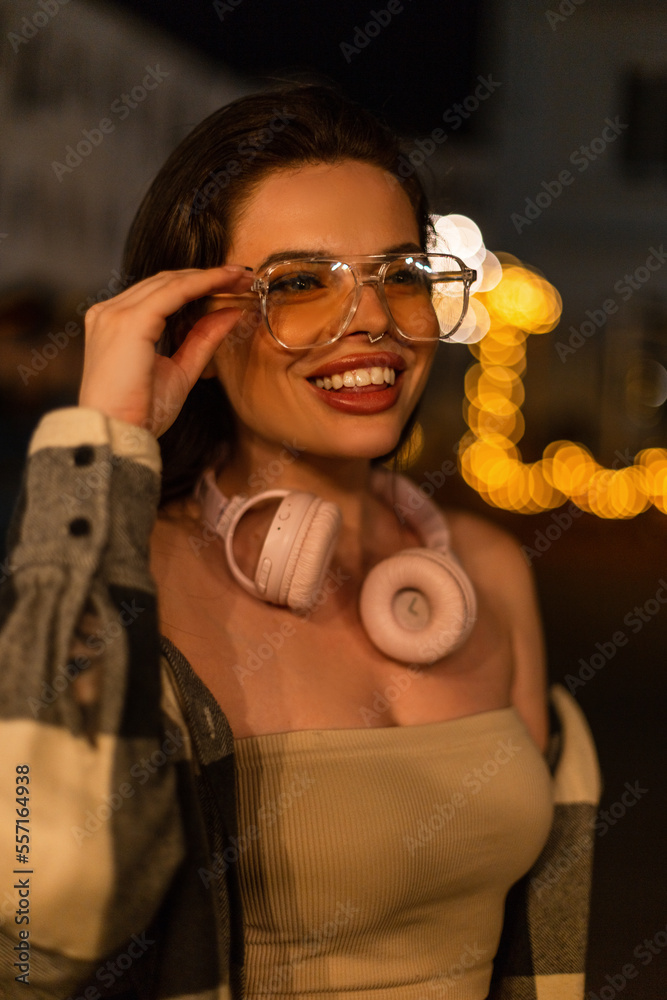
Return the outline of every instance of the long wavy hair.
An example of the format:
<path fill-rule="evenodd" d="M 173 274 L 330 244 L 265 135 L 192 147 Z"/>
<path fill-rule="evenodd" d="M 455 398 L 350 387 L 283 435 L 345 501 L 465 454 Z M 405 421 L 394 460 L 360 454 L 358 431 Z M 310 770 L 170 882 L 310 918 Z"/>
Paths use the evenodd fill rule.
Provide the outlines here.
<path fill-rule="evenodd" d="M 399 137 L 369 112 L 327 85 L 296 84 L 243 97 L 216 111 L 195 128 L 170 155 L 142 201 L 129 232 L 123 260 L 124 270 L 137 282 L 162 270 L 212 267 L 225 263 L 235 220 L 258 184 L 273 171 L 319 162 L 334 164 L 349 158 L 374 165 L 397 177 L 414 208 L 422 245 L 425 249 L 429 223 L 425 192 L 415 172 L 405 179 L 398 173 L 404 148 Z M 163 464 L 161 506 L 190 494 L 202 470 L 233 452 L 236 440 L 235 415 L 219 379 L 201 377 L 192 389 L 176 421 L 159 439 Z M 158 352 L 171 357 L 204 310 L 202 300 L 188 305 L 169 318 L 157 346 Z M 404 429 L 396 449 L 382 461 L 396 454 L 413 427 L 416 410 Z"/>

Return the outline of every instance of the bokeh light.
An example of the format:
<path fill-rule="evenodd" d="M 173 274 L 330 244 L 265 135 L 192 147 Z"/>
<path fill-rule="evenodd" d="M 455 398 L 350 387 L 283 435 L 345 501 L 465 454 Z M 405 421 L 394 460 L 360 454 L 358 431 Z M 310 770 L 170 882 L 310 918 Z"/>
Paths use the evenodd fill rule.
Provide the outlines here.
<path fill-rule="evenodd" d="M 480 229 L 472 220 L 462 215 L 452 214 L 445 216 L 431 215 L 434 235 L 430 242 L 429 251 L 435 253 L 449 253 L 461 258 L 468 267 L 476 269 L 477 276 L 471 287 L 469 301 L 469 307 L 458 329 L 447 338 L 451 342 L 474 344 L 486 336 L 491 324 L 491 318 L 485 305 L 475 297 L 476 291 L 490 291 L 502 280 L 502 265 L 495 255 L 486 250 Z"/>
<path fill-rule="evenodd" d="M 559 323 L 562 307 L 561 296 L 547 280 L 508 254 L 491 255 L 478 248 L 476 262 L 469 265 L 483 270 L 475 284 L 474 305 L 461 338 L 477 361 L 466 372 L 463 411 L 469 429 L 459 443 L 459 468 L 464 479 L 492 506 L 523 513 L 534 513 L 559 507 L 570 500 L 583 510 L 605 519 L 625 519 L 635 517 L 652 505 L 667 514 L 667 449 L 652 448 L 641 451 L 630 466 L 618 469 L 603 468 L 582 444 L 570 441 L 554 441 L 546 446 L 540 461 L 524 464 L 518 446 L 525 429 L 521 408 L 524 401 L 523 375 L 526 369 L 526 343 L 529 335 L 548 333 Z M 643 388 L 650 380 L 642 373 L 642 391 L 651 405 L 658 405 L 664 394 L 662 372 L 651 372 L 649 391 Z M 490 257 L 489 272 L 498 264 L 502 278 L 485 286 L 484 265 Z M 482 306 L 489 319 L 485 334 L 479 332 L 477 306 Z M 452 229 L 450 224 L 442 224 L 437 231 L 451 238 Z"/>

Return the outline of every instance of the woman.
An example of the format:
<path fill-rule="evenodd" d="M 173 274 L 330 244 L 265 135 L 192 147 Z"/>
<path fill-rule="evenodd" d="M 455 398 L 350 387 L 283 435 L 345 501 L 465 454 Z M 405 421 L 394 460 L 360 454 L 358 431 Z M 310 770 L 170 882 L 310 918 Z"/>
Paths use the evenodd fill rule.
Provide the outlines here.
<path fill-rule="evenodd" d="M 423 276 L 429 221 L 420 183 L 397 175 L 400 146 L 374 119 L 327 88 L 299 87 L 243 99 L 211 116 L 180 145 L 157 177 L 132 226 L 124 264 L 135 284 L 86 314 L 86 357 L 78 407 L 49 414 L 38 428 L 11 538 L 15 543 L 3 643 L 12 757 L 31 776 L 33 903 L 30 979 L 50 996 L 306 996 L 483 998 L 489 994 L 507 893 L 558 835 L 554 820 L 564 796 L 545 764 L 548 730 L 544 655 L 532 583 L 518 546 L 495 526 L 461 513 L 405 518 L 391 498 L 416 498 L 372 468 L 395 451 L 409 430 L 439 339 L 454 329 L 470 278 L 453 258 L 439 264 L 440 285 Z M 228 499 L 262 494 L 269 487 L 324 500 L 323 551 L 306 593 L 263 600 L 266 535 L 284 527 L 271 508 Z M 399 583 L 391 614 L 366 595 L 364 583 L 385 559 L 418 548 L 435 567 L 434 601 L 452 576 L 465 599 L 457 634 L 419 630 L 434 612 L 412 583 Z M 526 952 L 521 926 L 508 917 L 493 990 L 511 989 L 502 975 L 563 974 L 572 997 L 583 991 L 582 941 L 572 942 L 565 965 Z M 532 919 L 560 899 L 531 878 Z M 558 890 L 566 896 L 586 868 L 583 848 L 574 871 L 559 875 Z M 393 646 L 394 617 L 415 632 L 407 646 Z M 594 753 L 585 767 L 594 798 Z M 39 824 L 49 825 L 53 858 Z M 163 496 L 155 519 L 161 467 Z"/>

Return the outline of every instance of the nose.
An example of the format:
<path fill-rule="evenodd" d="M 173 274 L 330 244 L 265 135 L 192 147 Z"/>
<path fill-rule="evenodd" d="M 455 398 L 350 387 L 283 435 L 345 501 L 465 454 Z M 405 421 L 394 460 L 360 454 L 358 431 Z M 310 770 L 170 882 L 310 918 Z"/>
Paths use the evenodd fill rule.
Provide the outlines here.
<path fill-rule="evenodd" d="M 379 279 L 374 274 L 359 278 L 356 294 L 356 304 L 351 317 L 344 331 L 346 335 L 354 333 L 367 334 L 370 342 L 375 343 L 389 333 L 392 323 L 391 317 L 383 301 L 381 292 Z"/>

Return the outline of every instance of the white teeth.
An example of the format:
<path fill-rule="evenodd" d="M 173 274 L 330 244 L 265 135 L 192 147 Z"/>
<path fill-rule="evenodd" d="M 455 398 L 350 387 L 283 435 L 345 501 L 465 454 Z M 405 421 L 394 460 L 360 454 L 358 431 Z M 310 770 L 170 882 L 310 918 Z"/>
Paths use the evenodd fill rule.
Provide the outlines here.
<path fill-rule="evenodd" d="M 351 388 L 356 386 L 379 385 L 385 384 L 394 385 L 396 377 L 396 373 L 394 369 L 387 367 L 382 368 L 376 366 L 371 368 L 351 370 L 315 379 L 315 383 L 318 388 L 329 390 L 337 390 L 344 387 Z"/>

